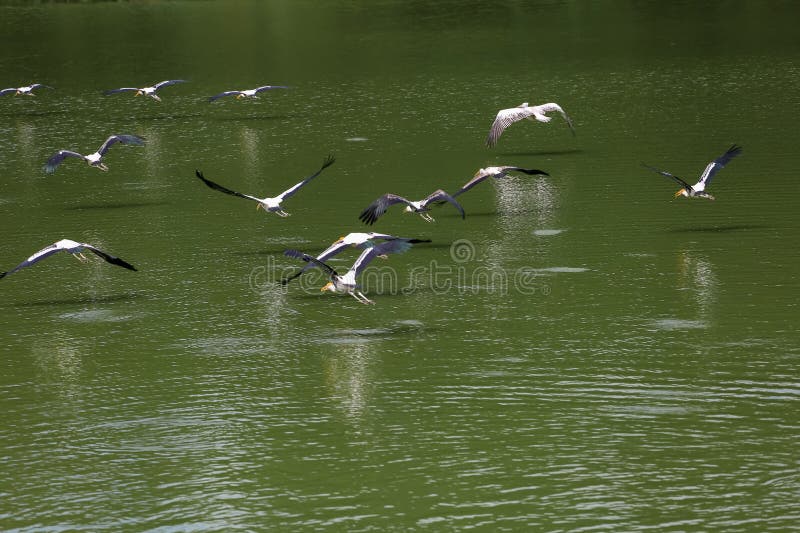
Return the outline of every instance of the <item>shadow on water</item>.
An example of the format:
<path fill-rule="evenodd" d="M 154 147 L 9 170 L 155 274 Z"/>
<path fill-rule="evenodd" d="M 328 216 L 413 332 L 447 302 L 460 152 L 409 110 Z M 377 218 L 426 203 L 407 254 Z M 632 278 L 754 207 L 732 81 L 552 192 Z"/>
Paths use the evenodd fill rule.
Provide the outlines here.
<path fill-rule="evenodd" d="M 214 117 L 214 120 L 227 121 L 260 121 L 283 120 L 287 120 L 294 117 L 291 115 L 278 115 L 257 114 L 253 115 L 227 115 L 218 117 Z"/>
<path fill-rule="evenodd" d="M 134 293 L 124 293 L 105 296 L 94 297 L 85 295 L 80 297 L 56 299 L 40 300 L 14 304 L 13 307 L 23 308 L 28 307 L 42 307 L 74 305 L 107 304 L 107 303 L 128 302 L 143 298 L 144 294 Z"/>
<path fill-rule="evenodd" d="M 676 228 L 667 230 L 672 233 L 683 233 L 706 232 L 712 233 L 716 232 L 720 233 L 751 230 L 756 229 L 765 229 L 767 226 L 759 225 L 723 225 L 719 226 L 704 226 L 696 227 Z"/>
<path fill-rule="evenodd" d="M 572 149 L 552 150 L 527 151 L 523 152 L 501 152 L 497 154 L 505 157 L 530 156 L 549 156 L 572 155 L 586 152 L 583 149 L 573 148 Z"/>
<path fill-rule="evenodd" d="M 9 117 L 49 117 L 54 116 L 65 115 L 69 112 L 62 110 L 50 110 L 44 111 L 30 110 L 26 110 L 20 112 L 8 111 L 1 113 L 0 112 L 0 116 Z"/>
<path fill-rule="evenodd" d="M 85 204 L 80 204 L 62 208 L 65 210 L 80 210 L 103 209 L 112 209 L 129 208 L 144 207 L 158 205 L 164 205 L 168 203 L 161 201 L 145 202 L 115 202 L 107 203 Z"/>

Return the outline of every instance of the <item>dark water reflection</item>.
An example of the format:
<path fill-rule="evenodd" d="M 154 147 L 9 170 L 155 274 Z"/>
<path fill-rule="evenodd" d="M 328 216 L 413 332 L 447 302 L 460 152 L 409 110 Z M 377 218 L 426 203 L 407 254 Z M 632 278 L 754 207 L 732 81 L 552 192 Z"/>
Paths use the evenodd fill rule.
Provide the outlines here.
<path fill-rule="evenodd" d="M 12 531 L 99 530 L 193 531 L 464 529 L 531 531 L 622 530 L 787 531 L 797 523 L 798 279 L 796 153 L 798 54 L 794 4 L 728 5 L 531 2 L 403 2 L 328 4 L 301 2 L 201 2 L 0 5 L 4 72 L 10 85 L 35 77 L 59 89 L 32 99 L 0 97 L 0 216 L 6 230 L 0 259 L 5 270 L 59 237 L 92 242 L 134 263 L 139 272 L 57 256 L 1 281 L 0 431 L 0 529 Z M 363 287 L 375 306 L 319 291 L 326 279 L 316 270 L 283 287 L 277 282 L 303 265 L 282 255 L 285 248 L 320 251 L 342 234 L 371 230 L 433 240 L 373 265 Z M 439 188 L 454 191 L 482 167 L 503 164 L 540 168 L 551 174 L 489 180 L 460 197 L 467 219 L 444 207 L 431 225 L 394 207 L 371 229 L 358 222 L 358 212 L 385 191 L 415 197 Z M 714 179 L 715 202 L 673 200 L 670 182 L 641 168 L 640 160 L 699 173 L 712 156 L 735 141 L 745 151 Z M 494 150 L 482 145 L 496 110 L 525 101 L 559 101 L 576 121 L 574 139 L 559 122 L 509 127 Z M 211 191 L 194 177 L 195 168 L 237 190 L 257 195 L 276 194 L 313 170 L 329 152 L 337 163 L 287 203 L 288 219 L 256 211 L 250 202 Z M 44 161 L 59 148 L 92 149 L 114 131 L 143 135 L 148 145 L 111 149 L 105 174 L 74 162 L 45 177 Z M 164 100 L 102 97 L 101 89 L 175 77 L 191 80 L 162 95 Z M 263 83 L 292 85 L 292 90 L 250 101 L 206 102 L 219 89 Z M 357 257 L 349 250 L 330 263 L 344 271 Z"/>

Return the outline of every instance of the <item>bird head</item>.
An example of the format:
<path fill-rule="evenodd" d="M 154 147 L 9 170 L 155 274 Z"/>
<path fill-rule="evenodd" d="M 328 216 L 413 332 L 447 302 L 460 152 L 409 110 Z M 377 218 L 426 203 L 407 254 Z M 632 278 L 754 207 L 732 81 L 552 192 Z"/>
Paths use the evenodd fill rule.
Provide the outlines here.
<path fill-rule="evenodd" d="M 688 197 L 688 193 L 685 188 L 681 188 L 681 189 L 677 191 L 674 195 L 674 198 L 679 198 L 677 197 L 683 196 Z"/>
<path fill-rule="evenodd" d="M 335 287 L 333 283 L 331 282 L 329 282 L 319 290 L 322 292 L 328 291 L 333 292 L 335 291 Z"/>
<path fill-rule="evenodd" d="M 407 213 L 412 213 L 413 211 L 412 207 L 407 205 L 404 209 L 404 212 Z"/>
<path fill-rule="evenodd" d="M 241 93 L 240 93 L 235 96 L 236 99 L 241 99 L 245 96 Z"/>
<path fill-rule="evenodd" d="M 137 93 L 136 91 L 135 96 L 139 96 L 143 95 L 143 92 L 141 90 L 137 90 Z"/>
<path fill-rule="evenodd" d="M 256 210 L 263 209 L 266 211 L 266 209 L 262 203 L 260 202 L 258 202 L 256 206 Z"/>

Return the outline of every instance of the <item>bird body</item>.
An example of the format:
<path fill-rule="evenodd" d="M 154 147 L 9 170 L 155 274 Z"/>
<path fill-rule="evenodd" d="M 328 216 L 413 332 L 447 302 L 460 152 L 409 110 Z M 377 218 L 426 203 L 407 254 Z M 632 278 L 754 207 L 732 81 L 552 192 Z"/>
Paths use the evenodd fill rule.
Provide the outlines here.
<path fill-rule="evenodd" d="M 133 135 L 110 135 L 96 152 L 86 155 L 81 154 L 70 150 L 60 150 L 55 154 L 49 158 L 45 166 L 45 170 L 47 174 L 55 172 L 57 166 L 67 158 L 70 157 L 82 159 L 90 166 L 97 168 L 103 171 L 107 171 L 108 167 L 102 162 L 102 158 L 106 154 L 110 147 L 117 143 L 133 145 L 143 145 L 146 139 Z"/>
<path fill-rule="evenodd" d="M 364 249 L 375 246 L 374 240 L 382 240 L 386 241 L 397 240 L 405 241 L 411 244 L 431 241 L 424 239 L 412 239 L 397 237 L 387 234 L 372 232 L 353 232 L 339 238 L 315 258 L 319 261 L 324 261 L 340 253 L 349 247 Z M 284 285 L 302 274 L 315 265 L 311 262 L 291 276 L 282 280 L 280 284 Z"/>
<path fill-rule="evenodd" d="M 681 178 L 666 171 L 660 170 L 643 163 L 643 166 L 659 174 L 672 179 L 682 186 L 674 195 L 674 197 L 705 198 L 713 201 L 716 197 L 704 191 L 718 171 L 722 169 L 729 161 L 741 153 L 742 148 L 734 144 L 726 152 L 709 163 L 701 174 L 696 184 L 692 185 L 685 181 Z"/>
<path fill-rule="evenodd" d="M 490 177 L 498 179 L 503 178 L 511 172 L 520 172 L 529 175 L 541 175 L 550 176 L 547 172 L 536 169 L 527 169 L 521 167 L 507 166 L 493 166 L 479 169 L 472 178 L 451 196 L 456 197 L 470 189 L 476 185 Z"/>
<path fill-rule="evenodd" d="M 267 212 L 272 212 L 282 217 L 288 217 L 290 214 L 284 211 L 281 205 L 284 200 L 290 197 L 314 178 L 320 174 L 323 170 L 335 162 L 335 158 L 330 154 L 324 161 L 322 165 L 318 171 L 299 182 L 276 197 L 269 197 L 261 198 L 237 192 L 220 185 L 206 178 L 200 170 L 196 170 L 196 176 L 211 188 L 227 194 L 252 200 L 257 202 L 257 209 L 263 209 Z"/>
<path fill-rule="evenodd" d="M 63 251 L 71 254 L 82 262 L 88 261 L 88 258 L 81 252 L 89 251 L 100 257 L 109 263 L 135 271 L 137 270 L 134 266 L 117 257 L 111 255 L 97 248 L 90 244 L 78 242 L 68 239 L 62 239 L 38 251 L 10 271 L 0 273 L 0 279 L 21 269 L 32 265 L 56 253 Z"/>
<path fill-rule="evenodd" d="M 258 93 L 269 90 L 278 89 L 288 89 L 288 86 L 278 86 L 264 85 L 266 86 L 261 86 L 254 89 L 244 90 L 238 90 L 226 91 L 209 97 L 209 101 L 213 102 L 223 97 L 230 96 L 235 96 L 236 99 L 251 98 L 258 98 Z"/>
<path fill-rule="evenodd" d="M 12 93 L 16 95 L 35 96 L 34 90 L 38 88 L 45 88 L 52 89 L 52 87 L 45 85 L 37 83 L 33 83 L 32 85 L 14 88 L 8 88 L 0 90 L 0 96 Z"/>
<path fill-rule="evenodd" d="M 372 225 L 391 206 L 400 203 L 405 204 L 404 212 L 409 213 L 418 213 L 426 222 L 433 222 L 434 218 L 429 213 L 430 210 L 429 205 L 433 205 L 448 202 L 452 204 L 460 213 L 463 219 L 465 215 L 463 208 L 453 197 L 440 188 L 422 200 L 412 201 L 398 195 L 390 193 L 385 194 L 374 201 L 359 214 L 359 219 L 366 224 Z"/>
<path fill-rule="evenodd" d="M 549 122 L 553 119 L 546 113 L 555 112 L 560 113 L 571 130 L 573 135 L 575 135 L 573 123 L 571 119 L 557 103 L 547 103 L 535 106 L 530 106 L 525 102 L 516 107 L 507 109 L 503 109 L 498 112 L 492 125 L 485 144 L 490 147 L 494 146 L 505 129 L 514 123 L 525 119 L 534 120 L 545 123 Z"/>
<path fill-rule="evenodd" d="M 393 239 L 367 248 L 362 252 L 348 271 L 341 275 L 333 268 L 321 260 L 296 250 L 286 250 L 284 255 L 302 260 L 324 270 L 329 275 L 329 282 L 319 290 L 348 294 L 352 295 L 358 301 L 365 304 L 373 304 L 374 302 L 366 297 L 359 289 L 357 278 L 374 258 L 392 253 L 401 253 L 407 251 L 412 245 L 409 239 Z"/>
<path fill-rule="evenodd" d="M 166 80 L 158 83 L 152 86 L 139 88 L 133 87 L 126 87 L 108 90 L 104 92 L 105 95 L 109 95 L 124 92 L 135 92 L 135 96 L 148 96 L 159 102 L 162 100 L 156 93 L 160 88 L 180 83 L 186 82 L 186 80 L 182 80 Z"/>

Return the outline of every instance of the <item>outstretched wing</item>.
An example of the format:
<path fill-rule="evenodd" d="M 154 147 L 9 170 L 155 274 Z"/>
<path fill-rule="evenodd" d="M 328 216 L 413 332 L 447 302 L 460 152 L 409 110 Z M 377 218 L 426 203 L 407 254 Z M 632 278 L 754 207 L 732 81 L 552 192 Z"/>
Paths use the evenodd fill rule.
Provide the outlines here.
<path fill-rule="evenodd" d="M 461 214 L 463 220 L 465 217 L 465 213 L 462 207 L 453 197 L 443 190 L 439 189 L 431 194 L 422 201 L 421 204 L 424 207 L 431 203 L 437 203 L 445 201 L 451 203 Z"/>
<path fill-rule="evenodd" d="M 201 180 L 209 187 L 224 193 L 235 196 L 252 200 L 260 203 L 261 199 L 232 190 L 224 187 L 210 180 L 206 179 L 201 171 L 196 170 L 196 176 Z"/>
<path fill-rule="evenodd" d="M 321 253 L 315 258 L 319 261 L 323 261 L 338 254 L 350 245 L 340 240 L 338 240 Z M 281 284 L 285 285 L 292 280 L 298 277 L 314 266 L 314 263 L 309 263 L 301 269 L 288 277 L 281 280 Z"/>
<path fill-rule="evenodd" d="M 139 88 L 123 87 L 125 88 L 120 88 L 103 91 L 105 95 L 109 95 L 124 92 L 130 92 L 139 91 Z"/>
<path fill-rule="evenodd" d="M 412 244 L 411 239 L 405 239 L 397 238 L 376 245 L 366 249 L 361 253 L 353 265 L 350 269 L 349 273 L 353 273 L 355 277 L 359 276 L 362 272 L 375 257 L 387 255 L 391 253 L 402 253 L 411 248 Z"/>
<path fill-rule="evenodd" d="M 266 86 L 261 86 L 255 89 L 255 94 L 265 91 L 275 89 L 287 89 L 290 87 L 286 86 L 280 86 L 264 85 Z"/>
<path fill-rule="evenodd" d="M 310 263 L 324 270 L 329 276 L 338 275 L 334 269 L 322 261 L 314 257 L 293 249 L 284 250 L 284 255 Z"/>
<path fill-rule="evenodd" d="M 106 261 L 110 263 L 134 271 L 138 271 L 134 266 L 119 258 L 111 255 L 91 245 L 85 243 L 81 243 L 84 248 L 89 250 Z"/>
<path fill-rule="evenodd" d="M 142 145 L 145 143 L 145 139 L 134 135 L 110 135 L 98 150 L 99 155 L 104 155 L 108 151 L 110 147 L 117 143 L 137 145 Z"/>
<path fill-rule="evenodd" d="M 241 91 L 235 90 L 231 91 L 226 91 L 209 97 L 209 102 L 213 102 L 221 98 L 234 95 L 237 95 L 241 93 Z"/>
<path fill-rule="evenodd" d="M 38 83 L 34 83 L 30 85 L 30 89 L 32 90 L 36 89 L 41 88 L 53 89 L 53 87 Z"/>
<path fill-rule="evenodd" d="M 73 157 L 77 158 L 84 159 L 83 155 L 73 151 L 65 150 L 61 150 L 49 158 L 45 166 L 45 172 L 49 174 L 53 173 L 61 162 L 68 157 Z"/>
<path fill-rule="evenodd" d="M 17 93 L 15 92 L 19 89 L 15 88 L 7 88 L 0 90 L 0 96 L 12 93 Z"/>
<path fill-rule="evenodd" d="M 552 102 L 533 107 L 534 109 L 543 114 L 554 111 L 558 112 L 564 119 L 571 131 L 573 136 L 576 135 L 574 127 L 573 122 L 564 110 L 557 104 Z"/>
<path fill-rule="evenodd" d="M 155 90 L 157 90 L 163 87 L 173 85 L 178 83 L 182 83 L 186 82 L 186 80 L 178 79 L 176 80 L 166 80 L 158 83 L 153 86 Z"/>
<path fill-rule="evenodd" d="M 0 279 L 6 276 L 16 272 L 21 269 L 32 265 L 60 251 L 65 249 L 57 245 L 59 243 L 54 243 L 38 251 L 21 263 L 9 271 L 0 273 Z"/>
<path fill-rule="evenodd" d="M 319 170 L 280 194 L 277 198 L 283 200 L 290 197 L 295 194 L 298 190 L 309 182 L 314 178 L 320 174 L 324 169 L 331 165 L 335 162 L 335 158 L 332 154 L 327 156 Z"/>
<path fill-rule="evenodd" d="M 668 177 L 674 180 L 678 183 L 689 192 L 694 189 L 686 182 L 682 179 L 666 171 L 661 170 L 650 166 L 642 162 L 641 164 L 645 167 L 663 176 Z"/>
<path fill-rule="evenodd" d="M 707 185 L 709 185 L 712 179 L 718 171 L 722 169 L 729 161 L 741 153 L 742 148 L 734 144 L 723 154 L 707 165 L 700 177 L 697 183 L 693 186 L 696 191 L 703 191 Z"/>
<path fill-rule="evenodd" d="M 362 211 L 358 218 L 364 223 L 370 225 L 374 224 L 377 219 L 384 214 L 389 207 L 398 203 L 403 203 L 410 206 L 413 204 L 410 201 L 403 197 L 391 193 L 387 193 L 378 198 Z"/>
<path fill-rule="evenodd" d="M 500 110 L 497 114 L 486 140 L 486 145 L 492 147 L 495 145 L 505 129 L 514 123 L 534 115 L 534 108 L 524 106 Z"/>

